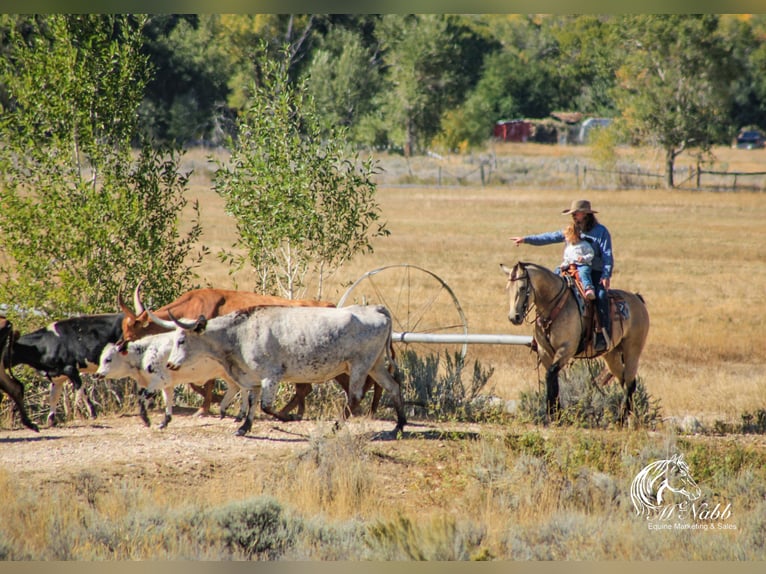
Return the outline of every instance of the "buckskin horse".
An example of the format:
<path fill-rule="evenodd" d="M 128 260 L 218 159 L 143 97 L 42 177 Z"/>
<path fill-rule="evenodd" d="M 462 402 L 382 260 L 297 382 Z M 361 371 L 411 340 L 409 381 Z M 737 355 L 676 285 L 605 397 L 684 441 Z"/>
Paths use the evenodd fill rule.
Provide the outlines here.
<path fill-rule="evenodd" d="M 501 268 L 506 275 L 510 301 L 509 320 L 515 325 L 521 325 L 534 306 L 536 310 L 534 336 L 539 358 L 546 371 L 546 394 L 548 415 L 554 417 L 560 409 L 558 376 L 561 369 L 565 368 L 572 359 L 592 358 L 602 356 L 610 373 L 619 381 L 625 393 L 621 407 L 619 424 L 624 424 L 632 409 L 639 359 L 646 342 L 649 328 L 649 314 L 644 300 L 640 294 L 617 290 L 609 290 L 612 325 L 612 335 L 607 350 L 593 354 L 592 349 L 584 340 L 587 326 L 581 313 L 578 300 L 566 280 L 543 266 L 532 263 L 519 261 L 511 269 L 501 263 Z"/>

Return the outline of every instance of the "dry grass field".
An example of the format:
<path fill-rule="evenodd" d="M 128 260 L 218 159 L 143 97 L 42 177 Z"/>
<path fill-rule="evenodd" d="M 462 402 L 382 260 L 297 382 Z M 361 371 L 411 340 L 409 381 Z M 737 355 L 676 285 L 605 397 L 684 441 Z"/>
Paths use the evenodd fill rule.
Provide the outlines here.
<path fill-rule="evenodd" d="M 570 180 L 532 185 L 444 186 L 412 184 L 413 174 L 440 161 L 453 172 L 476 164 L 419 158 L 407 166 L 400 157 L 383 158 L 378 198 L 391 236 L 375 241 L 374 252 L 347 263 L 324 287 L 323 298 L 335 302 L 367 271 L 404 263 L 427 269 L 448 283 L 463 309 L 470 333 L 531 334 L 531 326 L 513 327 L 507 319 L 508 300 L 499 264 L 527 260 L 555 266 L 563 247 L 514 247 L 508 237 L 556 229 L 567 219 L 559 213 L 577 198 L 589 198 L 612 233 L 617 264 L 612 286 L 643 294 L 653 323 L 638 375 L 668 422 L 655 428 L 601 429 L 535 424 L 509 416 L 483 422 L 413 418 L 399 441 L 380 433 L 392 429 L 391 413 L 354 418 L 337 433 L 332 412 L 289 424 L 260 417 L 248 437 L 235 437 L 231 420 L 198 419 L 181 407 L 166 430 L 142 427 L 133 409 L 92 420 L 76 419 L 36 434 L 20 428 L 0 431 L 0 493 L 0 560 L 290 560 L 294 561 L 513 560 L 637 560 L 737 561 L 766 560 L 766 435 L 720 430 L 741 421 L 743 413 L 766 412 L 766 347 L 764 343 L 766 272 L 763 253 L 766 195 L 762 192 L 711 192 L 643 190 L 581 190 Z M 695 529 L 657 530 L 635 514 L 630 495 L 631 481 L 648 462 L 683 453 L 701 490 L 700 508 L 731 505 L 731 516 L 721 520 L 696 518 Z M 494 368 L 489 391 L 509 401 L 539 388 L 535 358 L 525 346 L 470 345 L 466 360 Z M 232 244 L 234 227 L 211 188 L 205 151 L 189 152 L 185 166 L 194 169 L 189 197 L 201 201 L 205 244 L 213 253 Z M 426 278 L 403 290 L 401 274 L 385 271 L 375 276 L 376 286 L 398 314 L 407 307 L 402 300 L 427 301 L 439 286 Z M 587 161 L 589 148 L 506 144 L 493 149 L 498 156 L 549 162 L 576 155 Z M 253 288 L 246 272 L 235 277 L 213 256 L 199 270 L 199 283 L 222 287 Z M 766 151 L 719 150 L 719 162 L 732 170 L 757 171 L 766 163 Z M 704 432 L 684 432 L 669 420 L 690 415 L 704 424 Z M 444 303 L 429 310 L 427 319 L 441 326 L 455 308 Z M 655 169 L 661 158 L 645 150 L 619 150 Z"/>

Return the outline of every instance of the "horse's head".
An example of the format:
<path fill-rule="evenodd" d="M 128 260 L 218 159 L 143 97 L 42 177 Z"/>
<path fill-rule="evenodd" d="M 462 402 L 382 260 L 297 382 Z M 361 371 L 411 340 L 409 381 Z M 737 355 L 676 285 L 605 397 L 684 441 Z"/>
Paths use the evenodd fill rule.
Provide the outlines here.
<path fill-rule="evenodd" d="M 683 459 L 682 455 L 675 455 L 669 460 L 665 473 L 664 480 L 658 490 L 657 497 L 658 503 L 662 503 L 669 492 L 684 498 L 688 501 L 693 501 L 701 496 L 701 490 L 691 476 L 689 466 Z"/>
<path fill-rule="evenodd" d="M 690 473 L 688 465 L 683 459 L 682 455 L 675 455 L 670 459 L 656 461 L 646 466 L 635 478 L 631 486 L 631 497 L 637 514 L 646 514 L 651 517 L 661 511 L 663 507 L 676 504 L 684 505 L 699 498 L 701 494 L 701 490 L 696 484 Z"/>
<path fill-rule="evenodd" d="M 501 263 L 501 268 L 507 277 L 506 289 L 509 293 L 510 305 L 510 309 L 508 317 L 511 323 L 515 325 L 520 325 L 524 320 L 529 310 L 529 303 L 531 288 L 529 275 L 523 263 L 519 262 L 511 269 Z"/>

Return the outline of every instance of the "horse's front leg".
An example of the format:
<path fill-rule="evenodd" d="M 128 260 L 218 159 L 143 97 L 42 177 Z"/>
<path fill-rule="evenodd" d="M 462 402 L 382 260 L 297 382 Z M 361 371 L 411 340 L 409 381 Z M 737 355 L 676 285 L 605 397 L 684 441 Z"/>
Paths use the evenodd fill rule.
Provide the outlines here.
<path fill-rule="evenodd" d="M 569 344 L 564 344 L 557 348 L 550 362 L 543 360 L 543 363 L 546 368 L 546 399 L 547 413 L 551 419 L 558 417 L 561 407 L 559 396 L 559 374 L 561 370 L 573 356 L 573 352 Z"/>
<path fill-rule="evenodd" d="M 556 418 L 560 410 L 559 389 L 559 384 L 558 377 L 560 370 L 560 366 L 555 363 L 546 370 L 546 397 L 547 413 L 551 419 Z"/>

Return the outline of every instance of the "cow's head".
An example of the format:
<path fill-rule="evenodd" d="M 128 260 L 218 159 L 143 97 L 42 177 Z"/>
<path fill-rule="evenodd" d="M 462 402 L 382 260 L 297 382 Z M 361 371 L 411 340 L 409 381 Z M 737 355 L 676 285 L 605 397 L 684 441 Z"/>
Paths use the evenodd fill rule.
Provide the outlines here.
<path fill-rule="evenodd" d="M 177 370 L 187 360 L 187 341 L 188 337 L 203 333 L 207 325 L 207 320 L 204 315 L 200 315 L 196 321 L 190 321 L 177 318 L 173 316 L 172 312 L 168 311 L 170 321 L 159 318 L 150 311 L 147 312 L 151 320 L 159 325 L 169 329 L 174 329 L 174 335 L 172 349 L 166 363 L 166 367 L 170 370 Z"/>
<path fill-rule="evenodd" d="M 122 296 L 122 291 L 118 291 L 118 297 L 117 302 L 118 306 L 124 314 L 122 325 L 122 337 L 119 342 L 120 350 L 124 352 L 127 343 L 138 339 L 147 334 L 147 330 L 151 322 L 142 302 L 140 295 L 140 291 L 143 279 L 137 285 L 134 292 L 134 311 L 127 306 Z"/>

